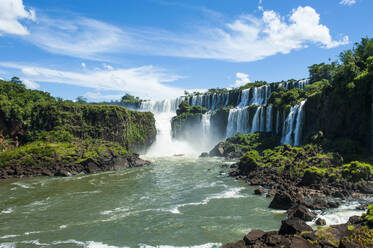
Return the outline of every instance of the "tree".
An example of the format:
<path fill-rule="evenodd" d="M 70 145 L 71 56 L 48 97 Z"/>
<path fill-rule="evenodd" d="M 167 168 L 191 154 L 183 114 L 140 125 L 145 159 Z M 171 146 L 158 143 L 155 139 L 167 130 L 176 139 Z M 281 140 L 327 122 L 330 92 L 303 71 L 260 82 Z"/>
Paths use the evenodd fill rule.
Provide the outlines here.
<path fill-rule="evenodd" d="M 330 63 L 332 64 L 327 64 L 323 63 L 319 64 L 315 64 L 309 67 L 310 80 L 312 83 L 315 82 L 321 81 L 322 79 L 326 79 L 331 82 L 337 70 L 337 65 L 339 65 L 335 62 Z"/>
<path fill-rule="evenodd" d="M 126 94 L 121 98 L 121 102 L 123 103 L 128 102 L 136 102 L 138 99 L 138 97 L 136 98 L 133 96 L 127 93 L 128 94 Z"/>
<path fill-rule="evenodd" d="M 23 84 L 19 77 L 12 77 L 10 81 L 15 84 L 19 85 L 23 85 Z"/>
<path fill-rule="evenodd" d="M 87 102 L 87 98 L 86 98 L 82 96 L 78 96 L 76 99 L 76 103 L 81 104 L 86 104 Z"/>

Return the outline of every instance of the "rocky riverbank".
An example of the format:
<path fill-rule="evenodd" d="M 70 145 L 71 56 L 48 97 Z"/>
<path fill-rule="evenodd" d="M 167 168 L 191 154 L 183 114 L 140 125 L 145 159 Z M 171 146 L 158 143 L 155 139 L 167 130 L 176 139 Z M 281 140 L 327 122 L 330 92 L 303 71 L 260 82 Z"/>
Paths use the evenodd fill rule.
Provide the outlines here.
<path fill-rule="evenodd" d="M 340 207 L 342 200 L 359 199 L 366 202 L 372 202 L 373 190 L 373 169 L 372 165 L 356 161 L 348 163 L 344 163 L 343 157 L 336 153 L 326 153 L 319 146 L 307 145 L 303 147 L 292 147 L 287 145 L 260 151 L 252 150 L 241 157 L 240 162 L 231 166 L 232 170 L 229 175 L 241 180 L 245 180 L 251 185 L 259 186 L 253 193 L 258 194 L 265 194 L 269 197 L 274 197 L 268 208 L 287 210 L 287 219 L 283 221 L 279 231 L 266 232 L 259 230 L 254 230 L 245 236 L 243 240 L 225 245 L 224 247 L 307 247 L 373 247 L 373 239 L 372 222 L 373 206 L 370 206 L 368 213 L 362 217 L 352 217 L 347 224 L 320 227 L 315 231 L 304 221 L 313 221 L 320 226 L 328 224 L 322 219 L 316 219 L 316 214 L 310 210 L 323 210 Z"/>
<path fill-rule="evenodd" d="M 303 147 L 291 147 L 287 145 L 270 150 L 265 150 L 261 155 L 256 151 L 251 151 L 247 153 L 241 158 L 240 162 L 232 166 L 235 169 L 229 174 L 238 179 L 245 180 L 251 185 L 257 185 L 263 187 L 257 189 L 258 195 L 267 191 L 268 196 L 274 196 L 273 200 L 270 205 L 270 208 L 287 210 L 296 204 L 301 204 L 311 209 L 320 210 L 330 208 L 337 208 L 340 204 L 340 200 L 351 198 L 360 198 L 366 196 L 372 196 L 373 192 L 373 169 L 372 165 L 355 161 L 344 165 L 343 159 L 339 154 L 333 153 L 324 153 L 319 147 L 310 145 Z"/>
<path fill-rule="evenodd" d="M 300 248 L 316 248 L 320 247 L 349 248 L 366 248 L 373 247 L 373 206 L 370 206 L 367 213 L 360 217 L 356 216 L 351 217 L 347 223 L 338 225 L 333 225 L 326 227 L 321 227 L 314 230 L 302 220 L 293 216 L 289 216 L 287 220 L 282 221 L 282 225 L 278 231 L 273 231 L 265 232 L 261 230 L 253 230 L 246 235 L 242 240 L 224 245 L 223 248 L 258 248 L 277 247 Z"/>
<path fill-rule="evenodd" d="M 151 162 L 140 159 L 138 154 L 129 152 L 122 147 L 113 143 L 95 140 L 94 142 L 82 141 L 76 141 L 72 143 L 60 143 L 34 142 L 13 150 L 0 153 L 0 179 L 39 176 L 69 176 L 84 173 L 94 173 L 147 165 Z"/>

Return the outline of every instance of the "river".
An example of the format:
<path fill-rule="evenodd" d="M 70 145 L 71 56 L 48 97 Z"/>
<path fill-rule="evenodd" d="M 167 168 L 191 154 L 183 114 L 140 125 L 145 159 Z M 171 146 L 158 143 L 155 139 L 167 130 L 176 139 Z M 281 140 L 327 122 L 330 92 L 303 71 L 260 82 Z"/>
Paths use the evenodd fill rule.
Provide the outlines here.
<path fill-rule="evenodd" d="M 152 158 L 153 165 L 147 167 L 130 169 L 120 171 L 63 178 L 41 178 L 6 180 L 0 182 L 0 219 L 0 247 L 37 247 L 41 246 L 56 247 L 161 247 L 175 246 L 179 247 L 192 246 L 210 247 L 242 238 L 252 227 L 267 230 L 278 228 L 281 220 L 285 217 L 282 212 L 266 209 L 271 199 L 253 195 L 253 188 L 226 176 L 227 171 L 221 168 L 222 161 L 218 159 L 169 158 Z"/>

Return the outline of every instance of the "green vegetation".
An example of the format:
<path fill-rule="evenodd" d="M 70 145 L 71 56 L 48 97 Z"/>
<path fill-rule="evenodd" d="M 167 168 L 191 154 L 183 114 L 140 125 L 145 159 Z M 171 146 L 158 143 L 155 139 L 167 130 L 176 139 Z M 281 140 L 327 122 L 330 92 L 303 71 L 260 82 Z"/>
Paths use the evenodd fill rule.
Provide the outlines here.
<path fill-rule="evenodd" d="M 231 157 L 239 157 L 250 151 L 257 152 L 261 152 L 267 149 L 275 147 L 279 142 L 278 138 L 269 133 L 258 133 L 240 134 L 240 133 L 236 135 L 227 139 L 226 141 L 219 143 L 219 147 L 223 147 L 225 155 L 231 155 Z"/>
<path fill-rule="evenodd" d="M 341 53 L 339 57 L 340 62 L 333 62 L 329 64 L 324 64 L 314 65 L 310 67 L 310 75 L 311 81 L 317 82 L 307 87 L 317 87 L 318 81 L 330 82 L 323 85 L 322 91 L 317 91 L 307 97 L 306 111 L 308 120 L 305 124 L 304 140 L 308 143 L 313 142 L 314 134 L 321 133 L 322 135 L 318 137 L 318 144 L 322 145 L 324 149 L 340 153 L 349 161 L 360 159 L 365 156 L 369 156 L 372 138 L 369 134 L 371 127 L 371 106 L 372 100 L 371 95 L 373 91 L 372 87 L 373 75 L 373 39 L 364 38 L 360 43 L 356 43 L 353 49 Z"/>
<path fill-rule="evenodd" d="M 89 159 L 96 161 L 103 157 L 118 156 L 122 156 L 128 153 L 123 147 L 117 144 L 96 139 L 97 140 L 89 139 L 82 141 L 75 139 L 71 142 L 59 142 L 53 143 L 45 141 L 35 141 L 27 144 L 16 149 L 7 151 L 0 153 L 0 166 L 23 166 L 46 167 L 52 164 L 56 164 L 60 163 L 64 165 L 77 165 L 83 161 Z"/>
<path fill-rule="evenodd" d="M 305 89 L 294 88 L 287 91 L 283 86 L 279 88 L 270 95 L 269 101 L 272 105 L 278 109 L 288 109 L 293 106 L 305 99 L 313 96 L 319 94 L 321 94 L 324 89 L 330 86 L 329 81 L 325 79 L 319 81 L 308 85 L 306 85 Z"/>
<path fill-rule="evenodd" d="M 365 220 L 367 224 L 370 229 L 373 229 L 373 205 L 369 205 L 368 208 L 367 213 L 363 215 L 363 219 Z"/>
<path fill-rule="evenodd" d="M 142 100 L 138 97 L 133 96 L 129 94 L 126 94 L 121 98 L 120 103 L 123 105 L 131 104 L 138 105 L 142 105 L 140 104 L 144 101 Z"/>
<path fill-rule="evenodd" d="M 126 154 L 127 150 L 138 151 L 146 148 L 153 142 L 156 133 L 154 116 L 150 113 L 131 111 L 123 107 L 95 104 L 87 104 L 84 98 L 79 98 L 76 103 L 53 98 L 49 93 L 36 90 L 28 90 L 17 77 L 9 81 L 0 81 L 0 151 L 0 165 L 32 165 L 54 161 L 56 155 L 62 158 L 76 157 L 77 160 L 68 160 L 72 163 L 76 163 L 80 159 L 90 158 L 94 159 L 98 156 L 104 156 L 109 149 L 113 154 Z"/>
<path fill-rule="evenodd" d="M 305 175 L 312 178 L 316 178 L 340 182 L 341 181 L 345 181 L 355 183 L 365 182 L 373 180 L 373 167 L 372 165 L 355 161 L 348 164 L 343 164 L 343 159 L 337 154 L 324 152 L 320 147 L 313 145 L 306 145 L 302 147 L 292 147 L 288 145 L 275 147 L 274 149 L 266 149 L 260 153 L 255 150 L 248 152 L 241 158 L 240 163 L 241 169 L 246 166 L 253 167 L 251 166 L 270 167 L 276 170 L 280 173 L 287 173 L 296 178 L 301 178 Z"/>
<path fill-rule="evenodd" d="M 244 90 L 256 87 L 259 87 L 267 84 L 267 82 L 263 81 L 254 81 L 256 82 L 251 82 L 239 87 L 230 89 L 224 88 L 213 88 L 209 89 L 205 92 L 192 92 L 184 91 L 184 95 L 188 97 L 196 96 L 201 95 L 223 94 L 226 93 L 230 92 L 230 93 L 234 92 L 238 92 Z"/>
<path fill-rule="evenodd" d="M 176 111 L 178 116 L 184 115 L 197 114 L 203 114 L 207 112 L 207 109 L 198 105 L 196 106 L 191 107 L 187 101 L 182 101 L 179 105 L 177 111 Z"/>

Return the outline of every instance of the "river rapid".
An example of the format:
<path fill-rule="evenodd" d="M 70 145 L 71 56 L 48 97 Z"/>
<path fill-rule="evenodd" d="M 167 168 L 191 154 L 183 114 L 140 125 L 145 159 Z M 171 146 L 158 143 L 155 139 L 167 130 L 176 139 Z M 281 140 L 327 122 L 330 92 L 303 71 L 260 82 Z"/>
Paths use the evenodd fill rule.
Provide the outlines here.
<path fill-rule="evenodd" d="M 188 247 L 193 246 L 210 247 L 241 238 L 253 228 L 268 230 L 277 229 L 284 216 L 283 212 L 266 209 L 271 199 L 253 195 L 253 188 L 242 182 L 227 176 L 227 171 L 221 168 L 222 160 L 216 159 L 203 159 L 167 157 L 165 158 L 152 158 L 153 165 L 147 167 L 130 169 L 115 172 L 59 178 L 41 178 L 6 180 L 0 182 L 0 219 L 0 247 L 172 247 Z"/>

